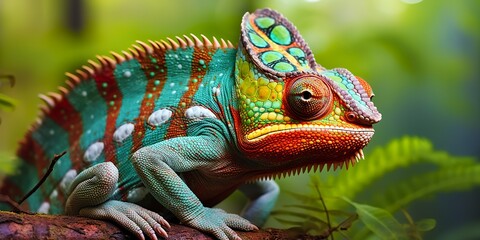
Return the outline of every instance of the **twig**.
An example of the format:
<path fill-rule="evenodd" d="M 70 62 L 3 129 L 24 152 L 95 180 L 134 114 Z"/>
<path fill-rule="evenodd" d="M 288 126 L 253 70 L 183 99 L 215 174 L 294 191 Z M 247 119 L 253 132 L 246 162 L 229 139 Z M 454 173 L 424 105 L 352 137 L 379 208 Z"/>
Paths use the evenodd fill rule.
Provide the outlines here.
<path fill-rule="evenodd" d="M 0 202 L 2 202 L 8 204 L 12 208 L 14 212 L 19 213 L 23 213 L 30 214 L 32 213 L 22 210 L 19 204 L 13 200 L 8 196 L 3 194 L 0 194 Z"/>
<path fill-rule="evenodd" d="M 328 231 L 330 236 L 332 240 L 334 240 L 334 238 L 333 234 L 330 233 L 334 232 L 332 230 L 331 222 L 330 218 L 329 213 L 324 200 L 319 189 L 319 187 L 316 183 L 315 186 L 315 188 L 316 190 L 323 207 L 323 208 L 325 211 L 327 221 Z"/>
<path fill-rule="evenodd" d="M 54 166 L 58 161 L 60 158 L 66 154 L 66 151 L 65 151 L 60 154 L 56 154 L 52 160 L 47 171 L 37 184 L 18 202 L 18 205 L 20 205 L 38 189 L 44 182 L 51 173 L 53 170 Z"/>
<path fill-rule="evenodd" d="M 331 229 L 330 230 L 330 234 L 331 234 L 336 231 L 340 233 L 344 236 L 345 239 L 348 239 L 348 236 L 345 235 L 341 232 L 347 230 L 351 227 L 352 223 L 358 219 L 358 214 L 355 213 L 340 223 L 336 226 Z"/>

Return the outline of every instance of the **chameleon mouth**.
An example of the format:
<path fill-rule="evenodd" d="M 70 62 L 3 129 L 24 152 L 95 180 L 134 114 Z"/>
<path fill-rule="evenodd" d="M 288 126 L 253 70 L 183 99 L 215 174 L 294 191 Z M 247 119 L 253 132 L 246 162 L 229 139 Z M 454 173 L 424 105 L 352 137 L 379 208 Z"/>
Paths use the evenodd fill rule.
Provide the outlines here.
<path fill-rule="evenodd" d="M 338 169 L 342 169 L 344 168 L 348 170 L 348 168 L 353 166 L 360 161 L 365 159 L 365 157 L 362 149 L 359 149 L 350 156 L 343 159 L 339 161 L 335 161 L 323 163 L 315 163 L 305 166 L 297 168 L 281 171 L 274 173 L 263 174 L 252 179 L 248 182 L 253 182 L 261 180 L 270 180 L 281 179 L 287 177 L 294 176 L 307 173 L 314 173 L 333 170 L 334 172 Z"/>
<path fill-rule="evenodd" d="M 333 127 L 329 126 L 321 126 L 309 124 L 279 124 L 277 125 L 271 125 L 254 131 L 246 135 L 246 139 L 249 141 L 257 141 L 268 136 L 269 135 L 281 132 L 281 133 L 285 133 L 299 131 L 309 132 L 310 131 L 332 131 L 350 133 L 354 133 L 358 134 L 363 135 L 368 138 L 372 137 L 374 133 L 374 128 L 363 128 L 359 129 L 355 128 Z"/>

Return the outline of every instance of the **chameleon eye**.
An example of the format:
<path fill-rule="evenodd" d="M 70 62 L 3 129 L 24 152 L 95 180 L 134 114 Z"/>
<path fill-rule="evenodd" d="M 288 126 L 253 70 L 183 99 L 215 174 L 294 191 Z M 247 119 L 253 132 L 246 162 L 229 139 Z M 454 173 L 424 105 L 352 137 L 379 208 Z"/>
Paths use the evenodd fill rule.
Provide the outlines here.
<path fill-rule="evenodd" d="M 312 120 L 320 117 L 326 113 L 331 107 L 333 97 L 330 89 L 321 78 L 314 76 L 308 76 L 306 77 L 301 77 L 293 80 L 287 85 L 286 106 L 287 110 L 294 116 L 292 117 L 302 120 Z"/>
<path fill-rule="evenodd" d="M 353 121 L 357 120 L 357 115 L 353 112 L 349 111 L 351 112 L 347 112 L 345 115 L 345 116 L 347 120 L 347 121 L 351 122 L 355 122 Z"/>

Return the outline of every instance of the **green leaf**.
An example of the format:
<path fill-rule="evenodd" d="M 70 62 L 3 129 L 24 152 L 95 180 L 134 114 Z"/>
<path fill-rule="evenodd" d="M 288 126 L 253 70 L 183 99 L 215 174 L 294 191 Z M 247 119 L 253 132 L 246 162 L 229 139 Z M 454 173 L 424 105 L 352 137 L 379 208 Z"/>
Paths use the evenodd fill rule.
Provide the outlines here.
<path fill-rule="evenodd" d="M 414 201 L 426 196 L 440 192 L 456 190 L 480 185 L 480 164 L 473 166 L 452 166 L 448 168 L 443 168 L 436 171 L 418 175 L 410 178 L 403 182 L 393 184 L 383 193 L 379 199 L 383 206 L 391 212 L 394 212 Z"/>
<path fill-rule="evenodd" d="M 338 227 L 341 230 L 345 230 L 351 228 L 352 225 L 354 221 L 356 221 L 359 217 L 358 213 L 350 216 L 339 224 Z"/>
<path fill-rule="evenodd" d="M 474 158 L 466 157 L 451 156 L 447 152 L 434 149 L 433 144 L 427 139 L 409 136 L 406 136 L 399 139 L 394 139 L 385 146 L 374 149 L 372 153 L 366 155 L 366 159 L 347 170 L 342 170 L 330 175 L 327 182 L 322 185 L 333 186 L 326 194 L 330 196 L 346 197 L 353 200 L 360 193 L 369 188 L 369 186 L 377 182 L 388 174 L 395 170 L 402 168 L 412 167 L 413 165 L 421 163 L 428 163 L 443 169 L 447 169 L 451 167 L 456 167 L 465 169 L 476 165 L 477 164 Z M 330 208 L 341 208 L 342 201 L 326 201 Z M 378 195 L 383 196 L 383 192 L 379 191 Z"/>
<path fill-rule="evenodd" d="M 299 200 L 303 202 L 309 203 L 314 202 L 318 202 L 320 201 L 318 197 L 317 196 L 313 196 L 306 194 L 302 194 L 291 191 L 286 190 L 285 192 L 290 195 L 294 197 L 294 198 Z"/>
<path fill-rule="evenodd" d="M 404 229 L 400 223 L 386 210 L 368 205 L 356 203 L 345 197 L 343 199 L 350 204 L 355 208 L 360 220 L 364 223 L 367 228 L 373 232 L 377 236 L 382 239 L 407 239 Z"/>
<path fill-rule="evenodd" d="M 303 205 L 297 204 L 291 204 L 289 205 L 285 205 L 286 208 L 296 208 L 310 211 L 315 212 L 321 214 L 325 214 L 326 210 L 316 205 L 316 206 Z M 351 216 L 351 213 L 345 212 L 347 211 L 335 210 L 328 210 L 328 213 L 332 215 L 338 215 L 347 216 Z"/>
<path fill-rule="evenodd" d="M 314 221 L 323 224 L 328 225 L 327 222 L 326 222 L 319 218 L 313 215 L 296 211 L 284 210 L 276 210 L 278 211 L 274 211 L 270 214 L 275 215 L 281 215 L 291 217 L 297 217 L 303 219 L 303 221 L 307 220 L 310 221 Z"/>
<path fill-rule="evenodd" d="M 2 94 L 0 94 L 0 110 L 9 111 L 13 111 L 16 105 L 16 101 L 14 99 Z"/>
<path fill-rule="evenodd" d="M 436 220 L 434 219 L 425 219 L 415 222 L 415 226 L 417 231 L 424 232 L 430 231 L 434 229 L 436 225 Z"/>

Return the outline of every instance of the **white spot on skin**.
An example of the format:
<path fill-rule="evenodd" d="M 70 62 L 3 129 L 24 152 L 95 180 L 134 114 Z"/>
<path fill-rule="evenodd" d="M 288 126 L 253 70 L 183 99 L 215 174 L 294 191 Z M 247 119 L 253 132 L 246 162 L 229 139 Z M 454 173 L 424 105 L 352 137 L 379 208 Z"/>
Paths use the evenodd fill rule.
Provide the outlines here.
<path fill-rule="evenodd" d="M 176 91 L 175 90 L 170 93 L 172 94 L 176 94 Z"/>
<path fill-rule="evenodd" d="M 148 124 L 152 125 L 153 126 L 159 126 L 169 120 L 172 115 L 172 111 L 164 108 L 165 109 L 160 109 L 151 114 L 148 119 Z"/>
<path fill-rule="evenodd" d="M 132 203 L 138 202 L 145 198 L 145 197 L 149 192 L 147 188 L 145 187 L 137 187 L 139 188 L 135 188 L 129 191 L 128 190 L 127 201 L 130 202 L 134 202 Z"/>
<path fill-rule="evenodd" d="M 88 95 L 86 91 L 82 91 L 81 95 L 84 97 L 86 97 Z"/>
<path fill-rule="evenodd" d="M 221 73 L 220 72 L 219 77 L 223 76 L 223 73 Z"/>
<path fill-rule="evenodd" d="M 182 65 L 180 64 L 179 63 L 177 67 L 180 69 L 182 69 Z"/>
<path fill-rule="evenodd" d="M 102 142 L 96 142 L 89 146 L 84 155 L 84 160 L 88 162 L 91 162 L 96 160 L 101 154 L 104 148 L 104 143 Z"/>
<path fill-rule="evenodd" d="M 127 78 L 131 77 L 132 73 L 129 71 L 125 71 L 123 74 L 123 76 Z"/>
<path fill-rule="evenodd" d="M 196 120 L 200 120 L 204 118 L 216 118 L 216 115 L 210 110 L 202 106 L 195 106 L 188 108 L 185 112 L 185 116 L 189 119 Z"/>
<path fill-rule="evenodd" d="M 50 135 L 54 135 L 55 133 L 55 131 L 54 130 L 50 130 L 49 133 Z"/>
<path fill-rule="evenodd" d="M 69 189 L 71 184 L 77 175 L 77 170 L 73 169 L 70 169 L 65 175 L 62 179 L 60 183 L 60 187 L 63 192 L 67 193 Z"/>
<path fill-rule="evenodd" d="M 92 119 L 94 119 L 94 115 L 93 114 L 89 117 Z"/>
<path fill-rule="evenodd" d="M 87 134 L 91 134 L 91 130 L 87 130 L 86 134 L 87 132 Z"/>
<path fill-rule="evenodd" d="M 50 207 L 50 203 L 45 201 L 46 202 L 43 202 L 40 206 L 37 211 L 39 213 L 48 214 L 49 212 Z"/>
<path fill-rule="evenodd" d="M 49 197 L 52 201 L 52 199 L 56 199 L 58 196 L 58 192 L 55 188 L 50 195 Z"/>
<path fill-rule="evenodd" d="M 212 90 L 213 95 L 218 96 L 220 95 L 220 88 L 218 87 L 213 87 Z"/>
<path fill-rule="evenodd" d="M 129 123 L 121 125 L 119 128 L 117 128 L 113 135 L 113 140 L 119 143 L 123 142 L 123 141 L 131 135 L 134 129 L 134 124 L 130 123 Z"/>
<path fill-rule="evenodd" d="M 175 83 L 170 83 L 169 85 L 170 87 L 174 87 L 175 85 Z"/>

